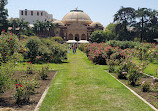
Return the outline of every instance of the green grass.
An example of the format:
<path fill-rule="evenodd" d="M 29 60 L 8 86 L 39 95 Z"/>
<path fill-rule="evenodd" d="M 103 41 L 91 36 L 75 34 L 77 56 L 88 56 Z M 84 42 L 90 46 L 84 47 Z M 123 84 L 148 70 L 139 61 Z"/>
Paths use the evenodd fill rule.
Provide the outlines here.
<path fill-rule="evenodd" d="M 39 111 L 81 111 L 128 111 L 152 111 L 152 109 L 146 104 L 141 100 L 134 95 L 126 88 L 107 73 L 103 70 L 107 69 L 107 66 L 95 65 L 90 62 L 87 58 L 83 52 L 77 51 L 77 54 L 69 54 L 68 57 L 68 63 L 58 64 L 50 64 L 51 67 L 58 71 L 58 73 L 53 81 L 45 98 Z M 39 68 L 41 66 L 39 65 L 35 67 Z"/>
<path fill-rule="evenodd" d="M 158 77 L 158 61 L 155 60 L 155 61 L 149 63 L 146 67 L 144 71 L 144 73 L 157 77 Z M 133 58 L 133 60 L 136 64 L 140 65 L 141 64 L 141 60 L 140 60 L 137 58 Z M 156 73 L 156 69 L 157 71 L 157 76 Z"/>

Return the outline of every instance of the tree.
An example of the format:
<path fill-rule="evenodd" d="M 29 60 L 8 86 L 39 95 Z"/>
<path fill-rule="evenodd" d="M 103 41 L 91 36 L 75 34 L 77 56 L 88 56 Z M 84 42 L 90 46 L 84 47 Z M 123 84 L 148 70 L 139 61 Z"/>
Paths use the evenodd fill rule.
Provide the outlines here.
<path fill-rule="evenodd" d="M 150 16 L 149 21 L 150 21 L 147 25 L 148 29 L 147 27 L 148 31 L 149 32 L 145 32 L 147 33 L 146 36 L 147 34 L 146 40 L 149 42 L 153 42 L 154 39 L 158 37 L 158 11 L 154 10 L 152 10 Z"/>
<path fill-rule="evenodd" d="M 109 40 L 115 40 L 113 39 L 117 40 L 118 39 L 118 35 L 116 33 L 116 27 L 118 24 L 111 23 L 106 27 L 105 34 L 106 34 L 106 38 Z"/>
<path fill-rule="evenodd" d="M 8 0 L 0 0 L 0 35 L 3 29 L 4 30 L 6 31 L 8 28 L 8 23 L 7 18 L 8 14 L 8 10 L 4 8 L 5 6 L 5 4 L 6 6 L 8 2 L 6 1 Z"/>
<path fill-rule="evenodd" d="M 125 8 L 123 7 L 122 6 L 120 10 L 119 8 L 119 10 L 114 16 L 114 22 L 117 22 L 117 27 L 116 25 L 117 29 L 116 27 L 116 33 L 119 34 L 119 39 L 122 40 L 131 40 L 130 38 L 130 34 L 127 29 L 127 26 L 132 26 L 133 22 L 134 24 L 135 16 L 135 9 L 130 7 Z"/>
<path fill-rule="evenodd" d="M 94 31 L 91 35 L 91 41 L 93 42 L 102 43 L 100 42 L 105 42 L 106 40 L 105 36 L 106 38 L 105 32 L 101 30 L 96 30 L 98 31 Z"/>
<path fill-rule="evenodd" d="M 36 21 L 36 23 L 34 25 L 33 30 L 36 35 L 43 36 L 43 35 L 46 36 L 51 36 L 53 32 L 55 27 L 54 24 L 53 24 L 49 21 L 44 22 Z"/>
<path fill-rule="evenodd" d="M 140 32 L 140 36 L 142 42 L 143 40 L 143 36 L 145 39 L 145 34 L 147 30 L 147 25 L 150 21 L 151 11 L 151 9 L 143 8 L 138 8 L 138 10 L 136 12 L 136 16 L 138 20 L 138 21 L 135 26 L 136 26 L 138 31 Z"/>

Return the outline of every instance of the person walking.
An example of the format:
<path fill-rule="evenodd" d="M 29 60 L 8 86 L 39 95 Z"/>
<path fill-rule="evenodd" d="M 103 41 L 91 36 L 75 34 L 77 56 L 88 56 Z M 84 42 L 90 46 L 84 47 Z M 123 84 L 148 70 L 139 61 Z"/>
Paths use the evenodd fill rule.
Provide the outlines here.
<path fill-rule="evenodd" d="M 76 44 L 73 44 L 73 54 L 77 53 L 76 52 Z"/>

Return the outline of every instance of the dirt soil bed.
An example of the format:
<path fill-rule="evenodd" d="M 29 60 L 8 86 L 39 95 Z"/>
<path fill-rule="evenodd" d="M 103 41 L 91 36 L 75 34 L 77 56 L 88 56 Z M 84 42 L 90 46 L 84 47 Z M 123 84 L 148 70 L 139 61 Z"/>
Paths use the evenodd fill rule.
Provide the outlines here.
<path fill-rule="evenodd" d="M 33 111 L 38 103 L 47 86 L 49 86 L 54 77 L 54 76 L 56 72 L 54 71 L 50 71 L 48 75 L 48 76 L 47 80 L 39 80 L 39 87 L 35 89 L 35 91 L 36 93 L 30 96 L 30 102 L 26 104 L 21 105 L 17 105 L 15 102 L 15 101 L 14 97 L 13 97 L 16 91 L 15 87 L 11 89 L 0 95 L 0 111 L 4 111 L 2 110 L 6 111 L 4 110 L 9 109 L 11 108 L 12 110 L 11 111 L 13 110 L 18 111 Z M 19 71 L 17 71 L 14 75 L 15 78 L 17 78 L 25 74 L 23 73 L 25 72 Z M 34 74 L 31 75 L 34 76 Z"/>
<path fill-rule="evenodd" d="M 148 83 L 153 83 L 153 78 L 146 76 L 143 77 L 142 76 L 137 84 L 139 85 L 132 87 L 134 86 L 132 86 L 128 84 L 128 80 L 119 79 L 119 81 L 120 81 L 126 85 L 133 90 L 139 95 L 151 104 L 156 108 L 158 109 L 158 91 L 155 91 L 151 89 L 151 91 L 147 92 L 143 92 L 142 89 L 141 84 L 144 80 L 145 81 Z M 115 74 L 111 74 L 114 76 L 117 78 L 117 75 Z"/>

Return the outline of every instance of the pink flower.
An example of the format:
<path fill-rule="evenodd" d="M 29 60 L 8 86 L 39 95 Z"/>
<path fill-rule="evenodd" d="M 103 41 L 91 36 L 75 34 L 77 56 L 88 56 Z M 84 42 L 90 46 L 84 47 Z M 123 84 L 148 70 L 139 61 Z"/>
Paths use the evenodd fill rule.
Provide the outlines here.
<path fill-rule="evenodd" d="M 136 65 L 137 68 L 140 66 Z"/>
<path fill-rule="evenodd" d="M 127 74 L 127 72 L 122 72 L 122 74 Z"/>
<path fill-rule="evenodd" d="M 142 71 L 138 72 L 142 74 L 143 72 Z"/>
<path fill-rule="evenodd" d="M 143 86 L 145 83 L 145 81 L 143 81 L 142 84 Z"/>
<path fill-rule="evenodd" d="M 154 86 L 154 83 L 151 83 L 152 86 Z"/>

